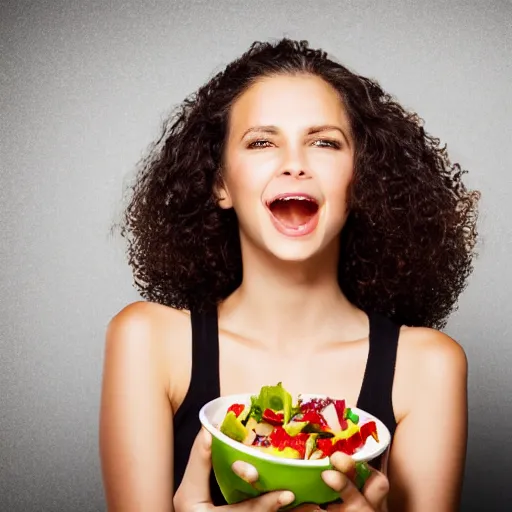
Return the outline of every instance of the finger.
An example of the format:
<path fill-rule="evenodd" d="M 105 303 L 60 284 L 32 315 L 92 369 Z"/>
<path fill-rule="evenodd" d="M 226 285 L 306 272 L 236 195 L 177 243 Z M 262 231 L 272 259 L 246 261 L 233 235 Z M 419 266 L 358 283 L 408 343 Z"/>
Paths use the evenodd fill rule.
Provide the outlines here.
<path fill-rule="evenodd" d="M 322 510 L 318 505 L 312 504 L 303 504 L 298 507 L 292 509 L 290 512 L 323 512 L 323 508 Z"/>
<path fill-rule="evenodd" d="M 350 478 L 355 474 L 355 461 L 349 456 L 341 452 L 334 452 L 330 458 L 331 463 L 335 469 L 346 475 Z"/>
<path fill-rule="evenodd" d="M 332 470 L 327 470 L 322 473 L 322 478 L 326 484 L 338 493 L 343 501 L 343 505 L 340 505 L 338 510 L 345 512 L 353 511 L 362 512 L 369 512 L 374 510 L 363 495 L 358 490 L 348 477 L 338 471 Z"/>
<path fill-rule="evenodd" d="M 261 495 L 260 497 L 243 502 L 236 505 L 225 508 L 225 510 L 244 512 L 254 511 L 255 512 L 277 512 L 280 508 L 290 504 L 296 499 L 293 493 L 289 491 L 274 491 Z"/>
<path fill-rule="evenodd" d="M 203 503 L 211 503 L 209 481 L 211 470 L 211 436 L 206 430 L 202 428 L 195 440 L 191 450 L 189 458 L 181 484 L 176 492 L 174 500 L 182 505 L 183 510 L 189 510 L 184 506 L 190 503 L 196 504 Z"/>
<path fill-rule="evenodd" d="M 363 491 L 363 495 L 367 501 L 373 508 L 377 510 L 381 507 L 385 500 L 389 491 L 389 482 L 386 476 L 382 473 L 372 468 L 372 474 L 365 484 Z"/>
<path fill-rule="evenodd" d="M 241 461 L 235 461 L 232 465 L 233 472 L 243 480 L 252 485 L 258 481 L 259 476 L 257 471 L 255 467 L 245 462 Z"/>

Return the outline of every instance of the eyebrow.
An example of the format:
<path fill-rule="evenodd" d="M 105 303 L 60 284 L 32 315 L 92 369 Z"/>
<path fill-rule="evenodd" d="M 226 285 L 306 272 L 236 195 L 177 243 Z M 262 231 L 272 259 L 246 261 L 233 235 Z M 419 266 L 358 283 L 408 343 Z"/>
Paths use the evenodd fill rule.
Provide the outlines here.
<path fill-rule="evenodd" d="M 341 127 L 336 125 L 318 125 L 307 128 L 307 134 L 309 135 L 318 133 L 326 131 L 339 131 L 350 146 L 350 139 L 345 133 Z M 264 125 L 260 126 L 254 126 L 245 131 L 241 139 L 250 133 L 265 133 L 276 134 L 279 132 L 279 128 L 274 125 Z"/>

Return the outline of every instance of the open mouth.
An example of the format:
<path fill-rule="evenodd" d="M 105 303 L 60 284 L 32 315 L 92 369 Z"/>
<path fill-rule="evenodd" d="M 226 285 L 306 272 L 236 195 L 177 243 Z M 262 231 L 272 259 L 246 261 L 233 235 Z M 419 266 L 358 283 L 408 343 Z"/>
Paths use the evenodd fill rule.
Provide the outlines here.
<path fill-rule="evenodd" d="M 315 228 L 318 221 L 318 217 L 319 205 L 316 199 L 308 195 L 299 194 L 295 195 L 287 194 L 276 197 L 266 204 L 277 228 L 285 234 L 300 235 L 306 234 L 310 232 Z"/>

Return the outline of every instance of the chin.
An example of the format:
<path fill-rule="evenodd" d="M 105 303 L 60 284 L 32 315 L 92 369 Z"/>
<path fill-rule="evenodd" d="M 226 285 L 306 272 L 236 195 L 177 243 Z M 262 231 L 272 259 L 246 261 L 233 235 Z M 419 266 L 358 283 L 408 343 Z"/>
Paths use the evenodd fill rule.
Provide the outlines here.
<path fill-rule="evenodd" d="M 339 247 L 339 243 L 337 243 L 339 232 L 334 226 L 327 226 L 321 222 L 317 226 L 315 230 L 304 236 L 287 236 L 277 230 L 271 225 L 266 225 L 266 222 L 262 222 L 259 229 L 252 233 L 241 230 L 240 234 L 242 245 L 247 250 L 259 252 L 283 262 L 295 262 L 299 263 L 313 260 L 329 258 L 330 252 L 337 252 Z"/>
<path fill-rule="evenodd" d="M 290 240 L 286 239 L 276 240 L 275 239 L 265 244 L 265 251 L 271 254 L 277 259 L 281 261 L 292 262 L 305 262 L 313 259 L 319 256 L 319 254 L 325 251 L 326 247 L 321 241 L 313 239 L 307 240 L 294 239 Z"/>

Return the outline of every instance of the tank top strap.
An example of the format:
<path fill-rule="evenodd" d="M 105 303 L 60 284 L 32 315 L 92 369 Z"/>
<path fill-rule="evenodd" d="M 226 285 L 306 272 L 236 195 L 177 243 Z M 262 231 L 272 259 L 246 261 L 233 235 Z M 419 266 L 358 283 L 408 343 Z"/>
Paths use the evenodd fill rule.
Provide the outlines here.
<path fill-rule="evenodd" d="M 192 349 L 192 359 L 191 376 L 188 390 L 182 403 L 174 416 L 174 491 L 179 485 L 183 477 L 193 443 L 200 429 L 199 412 L 203 405 L 220 396 L 219 363 L 219 344 L 217 308 L 203 312 L 191 311 Z M 211 474 L 212 496 L 216 503 L 225 504 L 218 488 Z"/>
<path fill-rule="evenodd" d="M 396 421 L 393 408 L 392 395 L 400 327 L 382 315 L 374 313 L 368 314 L 370 326 L 369 339 L 369 352 L 365 372 L 357 406 L 379 418 L 389 428 L 392 437 L 396 429 Z"/>
<path fill-rule="evenodd" d="M 197 409 L 199 404 L 204 404 L 220 395 L 219 363 L 218 323 L 217 310 L 203 312 L 191 311 L 192 349 L 192 359 L 191 376 L 188 390 L 184 400 L 174 417 L 174 423 L 179 425 L 183 417 L 196 411 L 190 411 L 191 408 Z"/>
<path fill-rule="evenodd" d="M 216 308 L 203 313 L 191 312 L 192 336 L 192 364 L 191 389 L 194 393 L 203 395 L 207 399 L 204 403 L 220 396 L 219 359 L 218 312 Z M 194 397 L 194 402 L 197 402 L 197 397 Z"/>

